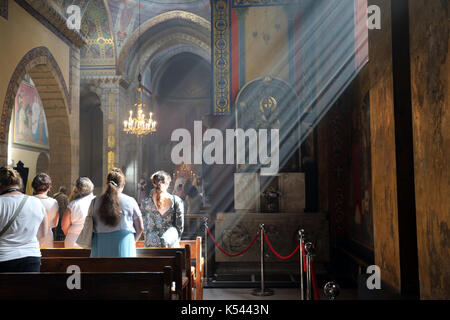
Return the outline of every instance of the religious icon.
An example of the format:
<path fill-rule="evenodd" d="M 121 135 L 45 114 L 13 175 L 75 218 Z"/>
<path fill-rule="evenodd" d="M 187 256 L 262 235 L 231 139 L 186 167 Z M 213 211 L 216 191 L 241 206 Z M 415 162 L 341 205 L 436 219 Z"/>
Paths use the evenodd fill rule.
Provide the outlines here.
<path fill-rule="evenodd" d="M 48 130 L 45 113 L 43 106 L 38 93 L 31 81 L 23 81 L 20 85 L 16 95 L 13 126 L 13 143 L 18 144 L 45 149 L 49 149 L 49 143 Z"/>

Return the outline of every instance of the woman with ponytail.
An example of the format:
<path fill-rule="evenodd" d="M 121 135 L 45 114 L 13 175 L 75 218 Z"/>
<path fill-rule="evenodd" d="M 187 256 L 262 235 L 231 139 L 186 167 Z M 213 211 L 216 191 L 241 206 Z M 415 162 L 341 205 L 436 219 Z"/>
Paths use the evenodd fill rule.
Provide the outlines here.
<path fill-rule="evenodd" d="M 114 168 L 109 173 L 106 180 L 106 188 L 103 194 L 99 197 L 94 199 L 89 210 L 93 217 L 93 235 L 91 247 L 91 257 L 136 257 L 136 242 L 142 233 L 143 229 L 143 222 L 141 213 L 138 205 L 135 199 L 122 193 L 125 183 L 125 177 L 120 169 Z"/>
<path fill-rule="evenodd" d="M 145 247 L 179 247 L 181 237 L 184 227 L 184 207 L 182 199 L 175 195 L 170 194 L 167 190 L 171 181 L 170 175 L 164 171 L 158 171 L 152 175 L 151 179 L 154 187 L 149 196 L 142 202 L 142 207 L 145 224 Z"/>

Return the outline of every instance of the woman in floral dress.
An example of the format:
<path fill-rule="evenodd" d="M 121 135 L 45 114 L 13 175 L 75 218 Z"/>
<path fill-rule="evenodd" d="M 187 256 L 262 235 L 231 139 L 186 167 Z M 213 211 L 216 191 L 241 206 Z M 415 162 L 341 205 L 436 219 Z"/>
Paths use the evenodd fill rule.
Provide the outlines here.
<path fill-rule="evenodd" d="M 152 175 L 151 179 L 154 186 L 148 197 L 145 198 L 142 203 L 142 213 L 144 222 L 145 234 L 145 247 L 179 247 L 181 237 L 184 227 L 184 207 L 183 200 L 178 196 L 170 194 L 167 190 L 171 182 L 171 178 L 169 174 L 163 171 L 158 171 Z"/>

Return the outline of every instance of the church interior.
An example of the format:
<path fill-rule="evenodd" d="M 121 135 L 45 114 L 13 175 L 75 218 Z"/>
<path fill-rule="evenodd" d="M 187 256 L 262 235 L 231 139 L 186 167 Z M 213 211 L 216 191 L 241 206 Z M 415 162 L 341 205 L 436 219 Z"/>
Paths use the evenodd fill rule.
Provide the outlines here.
<path fill-rule="evenodd" d="M 433 300 L 450 299 L 450 167 L 449 0 L 51 0 L 0 0 L 0 166 L 14 166 L 22 176 L 25 193 L 32 195 L 32 178 L 43 171 L 52 177 L 51 196 L 62 186 L 71 191 L 78 177 L 89 177 L 94 185 L 94 195 L 102 195 L 106 176 L 113 168 L 121 168 L 127 180 L 123 192 L 136 199 L 151 192 L 151 175 L 161 169 L 171 174 L 170 192 L 184 199 L 184 229 L 181 240 L 191 244 L 192 269 L 198 270 L 187 299 L 220 299 L 221 292 L 253 292 L 255 298 L 275 299 L 280 292 L 292 292 L 292 299 L 396 299 Z M 199 202 L 192 201 L 191 188 Z"/>

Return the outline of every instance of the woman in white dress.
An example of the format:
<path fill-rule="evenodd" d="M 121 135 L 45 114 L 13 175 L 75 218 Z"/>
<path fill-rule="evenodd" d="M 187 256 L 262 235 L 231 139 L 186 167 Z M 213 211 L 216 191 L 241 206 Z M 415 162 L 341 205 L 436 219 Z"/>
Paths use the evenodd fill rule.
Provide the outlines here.
<path fill-rule="evenodd" d="M 39 239 L 40 247 L 43 248 L 53 248 L 53 241 L 54 239 L 52 229 L 58 225 L 59 215 L 59 209 L 58 204 L 56 200 L 48 196 L 52 184 L 50 176 L 45 173 L 40 173 L 33 179 L 32 183 L 32 187 L 34 192 L 34 196 L 38 198 L 41 202 L 45 208 L 48 221 L 49 230 L 47 230 L 45 237 Z"/>
<path fill-rule="evenodd" d="M 76 185 L 74 189 L 75 194 L 68 206 L 62 220 L 61 227 L 66 236 L 65 241 L 65 248 L 81 248 L 75 243 L 78 237 L 83 228 L 86 216 L 87 216 L 92 201 L 95 197 L 93 194 L 94 185 L 90 179 L 86 177 L 81 177 L 76 181 Z"/>

